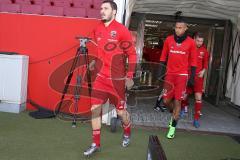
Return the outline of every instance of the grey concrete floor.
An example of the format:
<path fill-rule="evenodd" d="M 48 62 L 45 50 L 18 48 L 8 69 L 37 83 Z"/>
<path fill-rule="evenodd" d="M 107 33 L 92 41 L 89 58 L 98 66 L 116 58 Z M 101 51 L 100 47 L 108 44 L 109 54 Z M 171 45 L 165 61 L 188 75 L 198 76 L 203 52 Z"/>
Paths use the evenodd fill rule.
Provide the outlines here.
<path fill-rule="evenodd" d="M 202 112 L 203 114 L 200 119 L 200 124 L 201 124 L 200 128 L 196 128 L 192 125 L 194 108 L 193 105 L 193 100 L 190 100 L 190 105 L 188 113 L 181 119 L 179 121 L 177 128 L 193 131 L 197 131 L 212 132 L 220 133 L 235 134 L 240 135 L 240 121 L 239 117 L 240 113 L 239 111 L 227 105 L 223 106 L 216 107 L 205 101 L 203 103 Z M 136 125 L 146 126 L 153 127 L 167 127 L 168 123 L 170 119 L 171 115 L 168 111 L 162 112 L 161 111 L 157 112 L 153 110 L 157 97 L 142 97 L 140 98 L 136 98 L 135 105 L 128 105 L 128 109 L 131 114 L 131 119 L 133 124 Z"/>

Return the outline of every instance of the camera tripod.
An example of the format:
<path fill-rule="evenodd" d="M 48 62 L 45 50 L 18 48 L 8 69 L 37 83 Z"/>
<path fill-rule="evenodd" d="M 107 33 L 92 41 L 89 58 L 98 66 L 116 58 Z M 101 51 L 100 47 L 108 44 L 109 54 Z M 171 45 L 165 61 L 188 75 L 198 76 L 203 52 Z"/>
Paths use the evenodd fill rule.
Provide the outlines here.
<path fill-rule="evenodd" d="M 78 62 L 79 64 L 81 54 L 83 55 L 85 63 L 87 69 L 87 73 L 88 89 L 89 95 L 91 95 L 91 79 L 89 67 L 88 50 L 87 46 L 86 45 L 90 40 L 90 38 L 86 37 L 76 37 L 80 42 L 80 46 L 77 50 L 71 67 L 69 71 L 69 75 L 68 75 L 66 83 L 63 90 L 61 99 L 59 104 L 56 110 L 56 114 L 57 116 L 60 112 L 61 108 L 62 108 L 64 99 L 67 92 L 74 73 L 74 71 L 78 65 Z M 78 108 L 78 103 L 80 99 L 80 96 L 82 84 L 82 78 L 80 74 L 79 73 L 79 67 L 78 70 L 76 77 L 76 84 L 74 90 L 74 110 L 72 123 L 72 127 L 76 127 L 77 116 Z M 81 120 L 86 120 L 86 118 L 84 118 Z"/>

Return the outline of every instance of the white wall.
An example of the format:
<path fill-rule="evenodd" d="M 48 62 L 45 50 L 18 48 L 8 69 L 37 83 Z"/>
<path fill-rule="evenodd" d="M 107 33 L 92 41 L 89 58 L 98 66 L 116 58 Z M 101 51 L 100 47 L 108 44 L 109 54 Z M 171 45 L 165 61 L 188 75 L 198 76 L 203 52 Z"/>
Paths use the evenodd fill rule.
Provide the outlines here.
<path fill-rule="evenodd" d="M 128 27 L 130 23 L 131 13 L 132 15 L 133 8 L 136 2 L 136 0 L 126 0 L 126 18 L 125 25 Z"/>
<path fill-rule="evenodd" d="M 123 18 L 125 6 L 125 0 L 114 0 L 114 1 L 117 5 L 118 9 L 116 17 L 116 20 L 121 23 L 123 22 Z"/>
<path fill-rule="evenodd" d="M 233 35 L 232 44 L 235 39 L 235 37 L 238 31 L 238 36 L 236 40 L 236 44 L 233 50 L 233 61 L 231 58 L 231 61 L 229 65 L 228 74 L 227 78 L 226 97 L 230 98 L 232 103 L 236 104 L 236 105 L 240 106 L 240 58 L 238 64 L 236 68 L 236 74 L 233 76 L 232 77 L 233 69 L 234 64 L 236 64 L 237 58 L 240 53 L 240 27 L 236 25 L 235 26 L 233 30 Z M 230 52 L 231 53 L 232 53 L 231 49 Z"/>

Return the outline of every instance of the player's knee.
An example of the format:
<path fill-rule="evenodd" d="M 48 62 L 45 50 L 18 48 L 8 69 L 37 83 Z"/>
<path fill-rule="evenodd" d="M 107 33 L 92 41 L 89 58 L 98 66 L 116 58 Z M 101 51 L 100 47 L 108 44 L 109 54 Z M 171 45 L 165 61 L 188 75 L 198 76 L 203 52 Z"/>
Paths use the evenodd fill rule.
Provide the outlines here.
<path fill-rule="evenodd" d="M 175 120 L 179 120 L 180 114 L 181 113 L 179 113 L 175 115 L 174 118 Z"/>
<path fill-rule="evenodd" d="M 202 100 L 199 98 L 195 98 L 195 102 L 198 103 L 202 103 Z"/>
<path fill-rule="evenodd" d="M 167 99 L 163 99 L 163 102 L 165 106 L 169 106 L 170 101 Z"/>
<path fill-rule="evenodd" d="M 121 117 L 123 117 L 128 115 L 128 111 L 127 113 L 126 109 L 122 109 L 124 110 L 117 110 L 117 115 Z"/>
<path fill-rule="evenodd" d="M 97 114 L 98 116 L 101 112 L 101 105 L 92 105 L 91 110 L 92 114 Z"/>
<path fill-rule="evenodd" d="M 124 115 L 124 110 L 117 110 L 117 115 L 121 117 Z"/>

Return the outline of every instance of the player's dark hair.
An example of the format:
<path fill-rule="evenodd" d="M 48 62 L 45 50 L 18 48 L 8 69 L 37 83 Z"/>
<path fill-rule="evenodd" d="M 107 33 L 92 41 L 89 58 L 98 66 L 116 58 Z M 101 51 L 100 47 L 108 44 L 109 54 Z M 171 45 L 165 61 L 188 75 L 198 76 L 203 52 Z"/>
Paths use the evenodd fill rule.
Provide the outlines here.
<path fill-rule="evenodd" d="M 203 33 L 199 32 L 197 32 L 194 34 L 194 38 L 204 38 L 204 37 Z"/>
<path fill-rule="evenodd" d="M 175 22 L 178 23 L 183 23 L 187 24 L 186 20 L 183 16 L 182 18 L 182 11 L 178 11 L 174 14 L 175 18 Z"/>
<path fill-rule="evenodd" d="M 112 9 L 117 11 L 117 4 L 112 0 L 104 0 L 102 3 L 102 4 L 107 3 L 109 3 Z"/>

